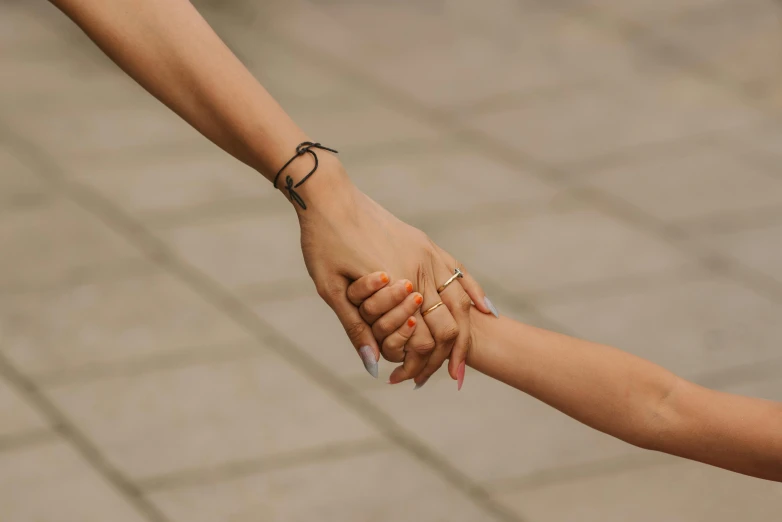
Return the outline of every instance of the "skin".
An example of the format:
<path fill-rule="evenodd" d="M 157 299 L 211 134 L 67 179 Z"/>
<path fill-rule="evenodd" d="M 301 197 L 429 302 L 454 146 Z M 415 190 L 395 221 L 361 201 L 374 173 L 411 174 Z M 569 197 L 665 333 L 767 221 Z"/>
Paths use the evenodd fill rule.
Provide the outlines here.
<path fill-rule="evenodd" d="M 466 361 L 469 366 L 536 398 L 591 427 L 642 448 L 671 454 L 758 478 L 782 482 L 782 403 L 730 394 L 708 389 L 687 381 L 653 363 L 614 348 L 522 324 L 505 317 L 495 318 L 473 310 L 472 348 Z M 390 335 L 397 328 L 409 328 L 399 317 L 409 312 L 409 302 L 397 301 L 389 293 L 377 310 L 376 331 L 382 336 Z M 380 294 L 381 283 L 374 273 L 354 282 L 348 290 L 354 299 L 366 302 Z"/>
<path fill-rule="evenodd" d="M 279 169 L 293 156 L 299 142 L 314 141 L 298 127 L 217 36 L 188 0 L 52 0 L 120 67 L 138 83 L 218 146 L 271 181 Z M 449 372 L 456 379 L 459 365 L 466 359 L 470 344 L 470 300 L 478 303 L 484 313 L 490 312 L 484 303 L 484 293 L 474 280 L 468 276 L 439 297 L 435 289 L 452 274 L 457 262 L 432 242 L 424 233 L 399 220 L 355 187 L 337 157 L 325 151 L 317 151 L 321 167 L 297 192 L 307 204 L 307 211 L 294 204 L 301 230 L 301 244 L 306 266 L 320 295 L 336 313 L 356 350 L 369 345 L 375 367 L 382 348 L 356 304 L 347 299 L 347 287 L 352 281 L 383 266 L 391 279 L 409 280 L 422 297 L 424 310 L 442 300 L 446 304 L 424 318 L 416 311 L 417 326 L 400 354 L 397 347 L 386 356 L 403 364 L 391 374 L 393 383 L 416 377 L 424 381 L 450 357 Z M 312 157 L 306 154 L 294 161 L 284 172 L 298 182 L 313 166 Z"/>

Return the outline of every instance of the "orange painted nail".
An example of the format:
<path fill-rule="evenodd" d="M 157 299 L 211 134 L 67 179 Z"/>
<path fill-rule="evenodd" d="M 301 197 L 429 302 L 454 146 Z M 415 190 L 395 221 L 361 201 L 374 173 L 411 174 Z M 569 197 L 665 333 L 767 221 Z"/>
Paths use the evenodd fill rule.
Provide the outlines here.
<path fill-rule="evenodd" d="M 415 318 L 411 317 L 410 317 L 407 322 L 407 325 L 411 328 L 415 326 L 416 322 Z"/>
<path fill-rule="evenodd" d="M 381 273 L 380 278 L 381 282 L 385 284 L 386 284 L 389 282 L 389 278 L 387 274 L 385 273 Z"/>
<path fill-rule="evenodd" d="M 423 297 L 421 295 L 417 295 L 414 300 L 417 305 L 421 305 L 423 301 Z"/>
<path fill-rule="evenodd" d="M 406 288 L 408 294 L 412 293 L 413 289 L 413 287 L 412 283 L 408 281 L 405 285 L 405 289 Z"/>

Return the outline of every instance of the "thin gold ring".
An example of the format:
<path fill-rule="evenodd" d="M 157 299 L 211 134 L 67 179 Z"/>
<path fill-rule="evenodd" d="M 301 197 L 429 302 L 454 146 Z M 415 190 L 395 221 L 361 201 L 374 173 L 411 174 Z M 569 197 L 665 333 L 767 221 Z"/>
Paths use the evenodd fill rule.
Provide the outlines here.
<path fill-rule="evenodd" d="M 436 304 L 432 306 L 423 312 L 422 313 L 422 317 L 425 316 L 430 313 L 436 309 L 440 306 L 444 304 L 442 301 L 441 301 Z"/>
<path fill-rule="evenodd" d="M 454 269 L 454 273 L 447 281 L 437 288 L 437 292 L 438 294 L 445 290 L 452 282 L 459 278 L 463 278 L 465 276 L 458 267 Z"/>

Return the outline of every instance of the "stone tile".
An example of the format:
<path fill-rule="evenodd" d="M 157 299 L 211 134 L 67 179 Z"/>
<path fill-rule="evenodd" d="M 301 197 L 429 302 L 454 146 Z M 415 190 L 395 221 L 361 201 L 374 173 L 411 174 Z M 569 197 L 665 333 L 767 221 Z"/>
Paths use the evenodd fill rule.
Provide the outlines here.
<path fill-rule="evenodd" d="M 257 200 L 258 208 L 265 208 L 262 199 L 274 196 L 274 191 L 264 177 L 226 154 L 216 147 L 206 144 L 203 148 L 183 154 L 170 153 L 143 157 L 135 161 L 126 161 L 119 164 L 112 160 L 83 162 L 69 169 L 74 180 L 92 187 L 129 213 L 141 218 L 151 218 L 204 207 L 223 205 L 230 208 L 233 200 Z"/>
<path fill-rule="evenodd" d="M 772 177 L 736 154 L 715 145 L 707 147 L 699 147 L 685 153 L 659 154 L 654 158 L 637 162 L 632 161 L 601 170 L 586 179 L 586 183 L 626 201 L 646 214 L 662 221 L 673 223 L 705 219 L 716 216 L 746 213 L 765 207 L 782 206 L 782 180 Z"/>
<path fill-rule="evenodd" d="M 2 57 L 0 73 L 0 105 L 7 114 L 18 113 L 25 111 L 33 113 L 60 109 L 72 103 L 82 106 L 98 103 L 107 103 L 114 99 L 149 104 L 149 95 L 131 79 L 115 66 L 111 70 L 100 62 L 96 63 L 75 50 L 63 45 L 46 46 L 47 53 L 24 52 L 26 48 L 21 48 L 19 52 Z"/>
<path fill-rule="evenodd" d="M 412 391 L 413 385 L 400 390 L 398 386 L 369 391 L 365 394 L 374 404 L 434 451 L 446 458 L 461 471 L 475 481 L 492 481 L 530 474 L 548 469 L 588 463 L 642 451 L 585 426 L 544 404 L 516 390 L 476 372 L 468 368 L 463 389 L 457 394 L 455 381 L 443 379 L 428 383 L 422 390 Z"/>
<path fill-rule="evenodd" d="M 503 21 L 491 19 L 485 31 L 461 31 L 457 37 L 434 40 L 411 52 L 401 48 L 395 53 L 362 61 L 361 67 L 365 69 L 377 80 L 404 93 L 419 102 L 431 107 L 455 109 L 507 94 L 519 95 L 537 92 L 631 70 L 640 59 L 631 46 L 624 45 L 578 18 L 557 12 L 542 13 L 530 12 L 516 2 Z M 467 8 L 449 11 L 458 18 L 469 16 L 475 9 Z M 384 23 L 381 17 L 376 23 Z"/>
<path fill-rule="evenodd" d="M 346 162 L 354 181 L 361 189 L 393 213 L 402 216 L 439 215 L 444 213 L 467 212 L 483 207 L 489 208 L 499 204 L 517 205 L 545 202 L 553 197 L 557 191 L 549 185 L 545 184 L 523 169 L 516 169 L 468 149 L 447 146 L 445 150 L 437 150 L 407 153 L 399 156 L 379 157 L 364 161 Z"/>
<path fill-rule="evenodd" d="M 68 201 L 59 200 L 45 206 L 27 207 L 0 216 L 0 243 L 4 252 L 0 259 L 0 288 L 39 287 L 50 285 L 67 277 L 77 271 L 89 271 L 104 265 L 130 259 L 138 259 L 141 255 L 121 237 L 90 214 Z"/>
<path fill-rule="evenodd" d="M 253 308 L 262 319 L 295 343 L 301 349 L 331 371 L 343 378 L 364 377 L 369 381 L 373 380 L 366 372 L 360 359 L 335 314 L 321 298 L 315 296 L 286 300 L 260 301 L 253 303 Z M 384 383 L 394 366 L 380 362 L 381 374 L 377 380 Z"/>
<path fill-rule="evenodd" d="M 383 522 L 410 520 L 428 522 L 496 520 L 472 503 L 460 492 L 454 490 L 420 463 L 397 450 L 332 461 L 318 462 L 233 479 L 223 482 L 153 493 L 150 497 L 173 522 L 247 522 L 260 520 L 269 521 L 301 522 L 316 520 L 324 522 L 364 521 Z"/>
<path fill-rule="evenodd" d="M 40 201 L 47 188 L 37 176 L 29 168 L 16 158 L 11 150 L 0 142 L 0 211 L 8 207 L 12 207 L 19 203 L 34 201 Z"/>
<path fill-rule="evenodd" d="M 37 411 L 12 387 L 4 379 L 0 379 L 0 440 L 7 436 L 21 435 L 34 430 L 44 429 L 48 424 L 41 414 Z"/>
<path fill-rule="evenodd" d="M 777 377 L 768 379 L 761 379 L 743 383 L 722 387 L 720 389 L 727 392 L 746 396 L 759 398 L 767 400 L 776 401 L 782 403 L 782 378 Z"/>
<path fill-rule="evenodd" d="M 742 365 L 770 360 L 779 355 L 778 347 L 782 326 L 778 318 L 782 310 L 779 305 L 734 283 L 720 279 L 672 278 L 667 282 L 660 282 L 656 288 L 649 288 L 642 292 L 567 301 L 556 304 L 541 304 L 540 309 L 543 314 L 569 327 L 577 336 L 611 345 L 645 358 L 681 375 L 690 378 Z"/>
<path fill-rule="evenodd" d="M 22 47 L 45 44 L 54 45 L 60 40 L 61 35 L 57 33 L 51 22 L 51 15 L 58 12 L 55 7 L 44 0 L 27 0 L 23 2 L 4 2 L 0 7 L 0 44 L 3 48 Z M 40 16 L 42 9 L 50 16 L 44 17 Z"/>
<path fill-rule="evenodd" d="M 213 279 L 230 288 L 238 288 L 252 285 L 276 283 L 284 281 L 301 284 L 309 279 L 301 251 L 298 225 L 292 210 L 286 215 L 265 215 L 245 216 L 217 222 L 160 230 L 159 234 L 184 259 Z"/>
<path fill-rule="evenodd" d="M 769 224 L 771 225 L 741 231 L 720 233 L 701 237 L 702 241 L 722 254 L 738 261 L 744 265 L 763 273 L 782 282 L 782 243 L 780 239 L 782 235 L 782 224 Z"/>
<path fill-rule="evenodd" d="M 607 283 L 617 278 L 658 272 L 690 263 L 683 255 L 664 243 L 644 235 L 622 223 L 590 209 L 574 207 L 554 209 L 548 212 L 518 217 L 508 217 L 490 224 L 455 223 L 446 230 L 437 230 L 430 233 L 433 239 L 463 263 L 473 272 L 506 288 L 509 292 L 534 293 L 603 281 Z"/>
<path fill-rule="evenodd" d="M 172 112 L 151 97 L 142 95 L 128 99 L 110 91 L 103 91 L 105 95 L 64 100 L 53 98 L 56 102 L 22 110 L 5 111 L 5 119 L 15 132 L 44 151 L 49 156 L 67 167 L 70 161 L 107 157 L 121 158 L 135 156 L 150 148 L 173 144 L 189 140 L 207 143 L 197 132 Z"/>
<path fill-rule="evenodd" d="M 653 1 L 647 0 L 565 0 L 575 4 L 581 4 L 598 9 L 608 14 L 622 18 L 640 22 L 664 22 L 690 13 L 694 15 L 708 9 L 716 9 L 726 4 L 726 0 L 657 0 Z"/>
<path fill-rule="evenodd" d="M 134 478 L 149 477 L 296 451 L 333 443 L 363 440 L 376 433 L 366 423 L 296 371 L 270 354 L 255 358 L 199 365 L 52 388 L 47 392 L 57 406 L 94 442 L 103 455 L 119 469 Z"/>
<path fill-rule="evenodd" d="M 640 146 L 677 140 L 696 135 L 746 127 L 761 118 L 761 113 L 714 86 L 684 74 L 641 75 L 621 81 L 609 82 L 553 92 L 546 96 L 539 96 L 522 103 L 504 107 L 466 118 L 464 122 L 494 139 L 536 160 L 550 164 L 577 166 L 578 162 L 594 159 Z"/>
<path fill-rule="evenodd" d="M 779 4 L 774 0 L 736 0 L 728 2 L 718 2 L 710 9 L 699 10 L 688 16 L 683 16 L 662 24 L 651 23 L 649 29 L 687 54 L 692 55 L 736 81 L 750 85 L 782 85 L 782 19 L 779 12 Z"/>
<path fill-rule="evenodd" d="M 77 454 L 68 446 L 61 442 L 50 444 L 24 447 L 12 452 L 0 452 L 0 519 L 18 522 L 60 522 L 64 521 L 101 522 L 108 520 L 115 522 L 141 522 L 146 520 Z"/>
<path fill-rule="evenodd" d="M 763 125 L 746 132 L 737 133 L 727 137 L 724 141 L 724 145 L 733 149 L 742 151 L 748 154 L 750 158 L 766 159 L 770 167 L 769 171 L 778 175 L 782 175 L 778 167 L 780 159 L 782 159 L 782 125 Z"/>
<path fill-rule="evenodd" d="M 213 347 L 217 351 L 223 346 L 247 340 L 249 336 L 223 313 L 204 301 L 188 287 L 165 273 L 155 272 L 111 281 L 100 281 L 44 292 L 32 292 L 0 296 L 0 349 L 22 372 L 43 378 L 88 369 L 98 369 L 107 364 L 125 364 L 157 356 L 174 354 L 189 348 Z"/>
<path fill-rule="evenodd" d="M 661 520 L 727 522 L 738 520 L 750 522 L 764 522 L 776 518 L 782 505 L 782 485 L 752 478 L 696 463 L 659 455 L 660 465 L 587 478 L 519 491 L 512 491 L 497 495 L 497 499 L 526 519 L 542 522 L 557 521 L 599 522 L 632 520 L 636 522 L 657 522 Z"/>

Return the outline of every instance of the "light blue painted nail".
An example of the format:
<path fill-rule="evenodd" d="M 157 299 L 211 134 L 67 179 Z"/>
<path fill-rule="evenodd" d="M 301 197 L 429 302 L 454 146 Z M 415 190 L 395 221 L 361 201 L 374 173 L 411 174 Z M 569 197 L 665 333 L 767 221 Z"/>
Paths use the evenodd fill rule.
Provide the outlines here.
<path fill-rule="evenodd" d="M 496 308 L 491 301 L 486 295 L 484 298 L 484 302 L 485 304 L 496 318 L 499 318 L 499 314 Z"/>
<path fill-rule="evenodd" d="M 378 376 L 378 363 L 376 359 L 373 351 L 371 347 L 366 345 L 359 348 L 359 354 L 361 358 L 367 372 L 375 378 L 379 377 Z"/>

